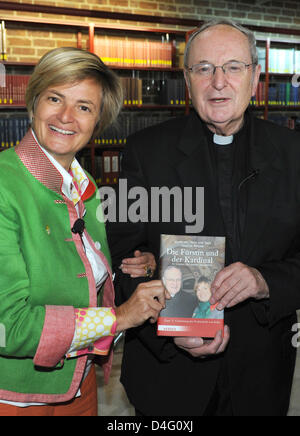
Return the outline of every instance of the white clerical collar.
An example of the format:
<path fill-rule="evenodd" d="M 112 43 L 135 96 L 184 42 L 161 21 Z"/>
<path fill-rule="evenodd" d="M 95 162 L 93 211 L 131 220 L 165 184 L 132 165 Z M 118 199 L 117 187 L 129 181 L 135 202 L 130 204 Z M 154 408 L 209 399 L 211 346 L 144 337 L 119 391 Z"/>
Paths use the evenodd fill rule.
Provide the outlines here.
<path fill-rule="evenodd" d="M 224 146 L 232 144 L 234 137 L 233 135 L 229 136 L 225 136 L 214 134 L 213 141 L 215 144 Z"/>

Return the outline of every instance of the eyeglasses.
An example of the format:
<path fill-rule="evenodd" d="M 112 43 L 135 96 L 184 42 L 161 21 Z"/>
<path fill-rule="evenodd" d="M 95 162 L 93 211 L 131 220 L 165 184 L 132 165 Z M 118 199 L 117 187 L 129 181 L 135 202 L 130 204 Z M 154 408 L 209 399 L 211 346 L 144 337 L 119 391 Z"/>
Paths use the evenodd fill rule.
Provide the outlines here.
<path fill-rule="evenodd" d="M 186 69 L 196 75 L 204 77 L 212 77 L 215 73 L 217 68 L 221 68 L 226 76 L 236 76 L 240 75 L 245 72 L 246 69 L 253 65 L 256 65 L 256 63 L 247 64 L 243 62 L 236 61 L 228 62 L 221 66 L 216 66 L 212 64 L 208 63 L 202 63 L 194 65 L 191 67 L 186 67 Z"/>
<path fill-rule="evenodd" d="M 174 284 L 181 284 L 182 280 L 183 279 L 175 279 L 169 278 L 165 278 L 165 280 Z"/>

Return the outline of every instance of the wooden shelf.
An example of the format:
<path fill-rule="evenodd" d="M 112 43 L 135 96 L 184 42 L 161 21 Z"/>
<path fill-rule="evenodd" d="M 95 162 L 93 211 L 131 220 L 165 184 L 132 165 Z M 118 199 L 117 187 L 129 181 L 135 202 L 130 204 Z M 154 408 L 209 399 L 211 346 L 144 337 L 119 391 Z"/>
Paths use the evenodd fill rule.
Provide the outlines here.
<path fill-rule="evenodd" d="M 144 104 L 142 105 L 125 105 L 123 106 L 123 110 L 146 110 L 144 111 L 151 110 L 185 110 L 186 106 L 184 105 L 150 105 Z"/>
<path fill-rule="evenodd" d="M 148 105 L 144 104 L 146 105 L 125 105 L 123 106 L 123 110 L 142 110 L 140 111 L 146 110 L 144 111 L 151 110 L 183 110 L 185 109 L 185 105 Z M 0 110 L 27 110 L 26 106 L 22 105 L 6 104 L 0 104 Z"/>
<path fill-rule="evenodd" d="M 292 106 L 274 105 L 268 105 L 268 111 L 283 111 L 281 112 L 294 111 L 292 112 L 299 111 L 300 113 L 300 105 L 296 106 Z M 265 111 L 266 106 L 264 105 L 260 106 L 256 106 L 252 105 L 253 106 L 250 106 L 252 110 L 261 111 Z"/>
<path fill-rule="evenodd" d="M 292 78 L 296 73 L 281 73 L 269 72 L 269 77 L 273 77 L 277 79 L 284 79 L 284 80 Z M 261 76 L 266 76 L 266 73 L 261 73 Z"/>
<path fill-rule="evenodd" d="M 78 31 L 89 31 L 91 25 L 90 23 L 81 21 L 63 20 L 58 21 L 53 19 L 47 19 L 36 17 L 11 17 L 11 16 L 3 19 L 9 27 L 20 27 L 20 24 L 24 25 L 28 28 L 34 28 L 49 29 L 49 25 L 54 30 L 64 30 L 72 29 Z M 127 33 L 147 33 L 163 35 L 168 34 L 174 36 L 178 36 L 185 37 L 185 31 L 171 29 L 153 28 L 145 26 L 135 26 L 116 24 L 115 25 L 103 23 L 99 24 L 95 23 L 93 26 L 95 30 L 102 30 L 120 33 L 121 30 Z M 2 9 L 2 5 L 1 3 L 0 9 Z"/>
<path fill-rule="evenodd" d="M 122 13 L 90 9 L 72 8 L 24 3 L 18 3 L 6 1 L 1 3 L 0 9 L 3 10 L 25 12 L 23 13 L 52 14 L 61 16 L 82 17 L 86 17 L 91 21 L 94 19 L 110 19 L 116 21 L 120 20 L 123 21 L 139 23 L 139 22 L 161 24 L 171 26 L 181 26 L 187 28 L 194 28 L 200 26 L 203 22 L 203 20 L 193 19 L 186 19 L 167 16 L 147 15 L 127 13 Z M 287 35 L 300 35 L 300 29 L 261 26 L 244 24 L 244 26 L 254 31 L 266 33 L 273 33 Z M 159 29 L 155 28 L 150 30 L 152 32 L 176 34 L 177 32 L 182 33 L 181 31 L 170 29 Z M 22 22 L 23 18 L 16 19 L 10 17 L 4 21 L 15 21 Z M 85 27 L 84 23 L 77 23 L 79 22 L 73 24 L 78 27 Z M 56 20 L 52 20 L 55 24 L 59 25 Z M 112 28 L 112 24 L 109 24 L 107 28 Z"/>
<path fill-rule="evenodd" d="M 114 70 L 118 70 L 141 71 L 145 71 L 164 72 L 183 73 L 184 70 L 182 68 L 176 67 L 164 67 L 166 68 L 151 67 L 125 66 L 115 66 L 107 65 L 110 69 Z"/>
<path fill-rule="evenodd" d="M 154 67 L 124 66 L 119 66 L 107 65 L 110 69 L 118 71 L 143 71 L 164 72 L 183 73 L 183 69 L 178 67 L 170 67 L 162 68 Z M 34 68 L 36 65 L 36 63 L 24 62 L 2 61 L 0 61 L 0 63 L 8 67 L 19 67 Z"/>
<path fill-rule="evenodd" d="M 93 52 L 95 35 L 111 34 L 128 35 L 137 35 L 141 37 L 152 35 L 153 39 L 157 39 L 162 35 L 169 34 L 173 44 L 173 50 L 177 39 L 187 40 L 189 34 L 202 24 L 203 20 L 191 19 L 183 19 L 172 17 L 160 17 L 153 15 L 139 15 L 128 13 L 119 13 L 89 9 L 71 8 L 4 1 L 0 6 L 1 11 L 19 11 L 22 16 L 18 17 L 13 15 L 2 18 L 9 29 L 17 29 L 21 26 L 28 29 L 37 29 L 65 32 L 77 32 L 77 42 L 80 47 L 82 33 L 88 34 L 89 50 Z M 188 113 L 190 109 L 188 92 L 186 90 L 186 105 L 156 105 L 152 104 L 134 105 L 124 105 L 123 111 L 162 111 L 166 110 L 174 112 L 184 110 Z M 275 28 L 245 24 L 251 31 L 282 35 L 282 40 L 274 38 L 274 44 L 282 42 L 293 45 L 300 44 L 300 41 L 288 41 L 283 35 L 294 35 L 299 39 L 300 29 Z M 183 68 L 160 68 L 133 66 L 116 66 L 108 65 L 109 68 L 120 72 L 131 71 L 183 73 Z M 91 161 L 93 175 L 96 179 L 95 168 L 95 154 L 100 150 L 122 150 L 125 144 L 116 143 L 108 144 L 91 144 L 87 146 Z M 300 112 L 300 106 L 265 105 L 257 107 L 253 105 L 251 110 L 265 113 L 264 118 L 268 119 L 268 112 Z M 264 101 L 268 101 L 268 89 L 270 81 L 278 79 L 289 80 L 293 74 L 270 73 L 268 70 L 262 74 L 266 83 L 266 89 Z M 29 69 L 35 67 L 36 63 L 12 62 L 2 62 L 8 67 Z M 26 111 L 25 105 L 0 105 L 1 111 Z M 266 61 L 268 66 L 271 38 L 267 37 L 259 40 L 264 42 L 266 50 Z M 92 22 L 99 19 L 106 20 L 113 20 L 110 22 Z M 43 14 L 51 14 L 53 18 L 44 18 Z M 0 148 L 0 152 L 8 148 Z"/>
<path fill-rule="evenodd" d="M 28 62 L 22 62 L 4 61 L 0 61 L 0 63 L 8 67 L 19 67 L 34 68 L 36 65 L 36 63 Z"/>
<path fill-rule="evenodd" d="M 93 148 L 96 150 L 109 150 L 111 149 L 116 150 L 120 150 L 124 148 L 126 144 L 122 143 L 124 144 L 90 144 L 89 143 L 88 148 Z"/>
<path fill-rule="evenodd" d="M 27 110 L 26 106 L 22 105 L 8 104 L 0 104 L 0 109 L 3 110 L 25 110 L 25 111 Z"/>

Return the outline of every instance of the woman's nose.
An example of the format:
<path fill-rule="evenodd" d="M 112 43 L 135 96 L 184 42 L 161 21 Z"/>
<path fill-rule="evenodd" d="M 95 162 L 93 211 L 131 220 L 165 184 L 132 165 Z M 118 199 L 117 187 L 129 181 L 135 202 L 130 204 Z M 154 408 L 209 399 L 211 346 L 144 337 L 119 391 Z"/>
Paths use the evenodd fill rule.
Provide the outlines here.
<path fill-rule="evenodd" d="M 65 124 L 72 123 L 74 120 L 74 111 L 72 107 L 68 105 L 63 105 L 65 106 L 62 106 L 58 114 L 58 117 L 61 122 Z"/>

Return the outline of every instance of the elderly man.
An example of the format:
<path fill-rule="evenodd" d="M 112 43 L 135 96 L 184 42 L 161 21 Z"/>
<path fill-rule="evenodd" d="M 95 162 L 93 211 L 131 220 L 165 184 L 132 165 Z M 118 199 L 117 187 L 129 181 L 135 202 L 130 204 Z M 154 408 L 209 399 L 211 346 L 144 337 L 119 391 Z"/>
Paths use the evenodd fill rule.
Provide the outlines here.
<path fill-rule="evenodd" d="M 171 297 L 171 300 L 169 300 L 166 308 L 161 313 L 161 317 L 172 317 L 187 318 L 191 318 L 198 303 L 198 301 L 195 295 L 184 291 L 182 288 L 183 279 L 181 270 L 179 268 L 172 266 L 168 266 L 165 270 L 163 274 L 162 281 L 166 289 L 169 293 Z"/>
<path fill-rule="evenodd" d="M 231 22 L 222 20 L 207 23 L 193 34 L 187 46 L 185 60 L 185 76 L 195 111 L 186 117 L 176 119 L 133 135 L 129 140 L 123 162 L 124 174 L 129 186 L 158 187 L 204 187 L 204 227 L 200 236 L 226 236 L 226 265 L 213 282 L 211 304 L 218 302 L 218 310 L 225 309 L 225 330 L 223 338 L 219 332 L 211 342 L 200 338 L 157 338 L 155 328 L 148 323 L 128 333 L 125 347 L 122 380 L 129 398 L 141 415 L 285 415 L 288 409 L 295 361 L 295 350 L 292 345 L 293 326 L 296 322 L 295 312 L 300 305 L 300 134 L 252 116 L 247 109 L 251 98 L 255 93 L 260 74 L 254 36 L 246 29 Z M 171 214 L 171 222 L 127 224 L 127 240 L 128 254 L 137 249 L 151 252 L 159 259 L 160 234 L 185 234 L 187 222 L 178 223 Z M 118 285 L 120 300 L 128 299 L 136 284 L 119 272 Z M 118 247 L 119 232 L 125 229 L 120 225 L 109 228 L 112 251 L 118 261 Z"/>

